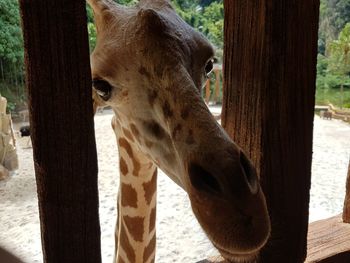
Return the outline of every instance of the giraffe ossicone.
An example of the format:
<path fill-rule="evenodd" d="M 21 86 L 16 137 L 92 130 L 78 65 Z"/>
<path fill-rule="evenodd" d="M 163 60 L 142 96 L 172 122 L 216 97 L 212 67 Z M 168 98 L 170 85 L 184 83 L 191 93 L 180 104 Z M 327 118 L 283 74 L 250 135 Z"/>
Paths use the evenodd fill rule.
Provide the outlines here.
<path fill-rule="evenodd" d="M 120 186 L 118 198 L 118 217 L 116 229 L 116 250 L 115 263 L 143 263 L 154 262 L 156 242 L 155 236 L 157 167 L 161 168 L 170 178 L 188 193 L 194 214 L 211 242 L 226 259 L 239 262 L 253 262 L 269 236 L 270 223 L 265 201 L 256 172 L 250 161 L 238 146 L 233 142 L 211 114 L 201 97 L 201 89 L 210 70 L 214 53 L 213 48 L 203 36 L 194 30 L 179 17 L 167 0 L 142 0 L 134 7 L 125 7 L 108 0 L 87 0 L 93 9 L 97 31 L 97 45 L 91 56 L 91 62 L 94 92 L 93 97 L 96 105 L 110 106 L 115 114 L 111 122 L 117 138 L 120 158 Z"/>

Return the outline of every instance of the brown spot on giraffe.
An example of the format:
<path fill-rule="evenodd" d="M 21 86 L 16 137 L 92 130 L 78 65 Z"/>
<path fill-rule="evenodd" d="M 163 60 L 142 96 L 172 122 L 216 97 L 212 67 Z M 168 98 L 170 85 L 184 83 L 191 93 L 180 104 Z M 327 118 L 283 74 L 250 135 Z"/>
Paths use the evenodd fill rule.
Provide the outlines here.
<path fill-rule="evenodd" d="M 133 142 L 134 142 L 134 138 L 130 131 L 125 128 L 122 129 L 124 134 L 126 138 Z"/>
<path fill-rule="evenodd" d="M 128 236 L 125 229 L 125 225 L 123 224 L 121 224 L 120 237 L 120 245 L 123 249 L 125 252 L 129 262 L 136 262 L 136 257 L 135 252 L 129 241 Z"/>
<path fill-rule="evenodd" d="M 152 89 L 148 91 L 148 98 L 149 104 L 153 107 L 154 104 L 156 99 L 157 99 L 158 96 L 158 92 L 156 90 Z"/>
<path fill-rule="evenodd" d="M 152 196 L 153 197 L 156 191 L 157 185 L 156 180 L 157 182 L 157 169 L 155 169 L 155 171 L 153 173 L 152 178 L 149 182 L 143 183 L 143 187 L 145 192 L 145 199 L 148 204 L 149 206 L 152 200 Z"/>
<path fill-rule="evenodd" d="M 129 95 L 129 91 L 128 90 L 124 90 L 122 93 L 123 98 L 124 97 L 127 97 Z"/>
<path fill-rule="evenodd" d="M 120 160 L 120 170 L 122 174 L 122 175 L 126 175 L 128 172 L 128 167 L 125 160 L 121 157 Z"/>
<path fill-rule="evenodd" d="M 132 149 L 128 141 L 124 138 L 119 138 L 118 143 L 119 141 L 119 146 L 125 149 L 130 158 L 133 159 L 133 155 L 134 157 Z"/>
<path fill-rule="evenodd" d="M 128 206 L 130 207 L 137 208 L 137 193 L 135 189 L 130 185 L 122 183 L 121 188 L 121 205 L 124 207 Z"/>
<path fill-rule="evenodd" d="M 181 124 L 177 124 L 173 130 L 172 133 L 172 137 L 175 141 L 177 139 L 177 135 L 181 132 L 182 128 L 182 125 Z"/>
<path fill-rule="evenodd" d="M 143 262 L 147 262 L 147 261 L 152 254 L 155 250 L 156 243 L 156 239 L 155 235 L 154 235 L 147 246 L 144 251 L 143 258 Z"/>
<path fill-rule="evenodd" d="M 132 133 L 135 137 L 136 138 L 138 138 L 140 134 L 136 126 L 134 125 L 136 124 L 130 124 L 130 128 Z"/>
<path fill-rule="evenodd" d="M 140 66 L 138 72 L 142 75 L 146 76 L 148 78 L 152 77 L 151 76 L 151 75 L 144 66 Z"/>
<path fill-rule="evenodd" d="M 155 229 L 156 217 L 156 208 L 154 208 L 156 207 L 152 208 L 150 215 L 149 228 L 149 233 L 150 233 Z"/>
<path fill-rule="evenodd" d="M 144 122 L 144 126 L 146 131 L 154 136 L 155 138 L 160 140 L 164 138 L 166 134 L 166 132 L 164 130 L 156 121 L 152 120 L 150 121 Z"/>
<path fill-rule="evenodd" d="M 195 140 L 193 135 L 193 131 L 194 130 L 190 129 L 188 135 L 186 139 L 186 143 L 189 145 L 191 145 L 195 143 Z"/>
<path fill-rule="evenodd" d="M 135 157 L 131 146 L 128 141 L 124 138 L 119 138 L 118 143 L 119 141 L 119 146 L 125 149 L 126 151 L 133 163 L 133 175 L 138 177 L 141 166 L 139 161 L 136 156 Z"/>
<path fill-rule="evenodd" d="M 136 158 L 135 156 L 133 159 L 132 158 L 134 168 L 133 171 L 133 175 L 137 177 L 138 175 L 139 177 L 139 174 L 141 167 L 140 163 Z"/>
<path fill-rule="evenodd" d="M 163 105 L 163 110 L 164 118 L 167 119 L 172 117 L 173 116 L 173 112 L 168 101 L 165 101 Z"/>
<path fill-rule="evenodd" d="M 144 218 L 140 217 L 135 217 L 123 216 L 123 220 L 130 234 L 135 241 L 141 242 L 143 241 L 144 225 Z"/>
<path fill-rule="evenodd" d="M 185 120 L 188 118 L 190 111 L 191 110 L 187 107 L 186 107 L 182 109 L 181 112 L 181 117 L 184 121 Z"/>

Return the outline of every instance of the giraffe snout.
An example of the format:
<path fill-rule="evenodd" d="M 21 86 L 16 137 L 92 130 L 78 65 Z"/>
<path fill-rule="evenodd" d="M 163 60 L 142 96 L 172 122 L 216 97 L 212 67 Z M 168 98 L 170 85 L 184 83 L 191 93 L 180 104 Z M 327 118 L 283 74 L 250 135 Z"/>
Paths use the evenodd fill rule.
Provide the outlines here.
<path fill-rule="evenodd" d="M 239 153 L 232 156 L 231 154 L 227 155 L 226 152 L 222 155 L 218 154 L 214 157 L 206 158 L 202 161 L 192 161 L 188 166 L 188 172 L 191 185 L 194 189 L 200 193 L 205 194 L 205 193 L 219 196 L 229 199 L 239 197 L 243 197 L 247 195 L 254 195 L 258 193 L 259 187 L 259 182 L 256 171 L 251 162 L 243 152 L 239 150 Z"/>
<path fill-rule="evenodd" d="M 264 195 L 261 189 L 256 170 L 246 155 L 237 147 L 231 144 L 231 147 L 225 148 L 216 147 L 217 151 L 212 154 L 213 146 L 206 154 L 203 150 L 188 164 L 188 174 L 189 180 L 187 185 L 193 211 L 203 229 L 214 245 L 225 259 L 236 262 L 254 262 L 260 249 L 264 246 L 269 236 L 270 230 L 270 222 Z"/>

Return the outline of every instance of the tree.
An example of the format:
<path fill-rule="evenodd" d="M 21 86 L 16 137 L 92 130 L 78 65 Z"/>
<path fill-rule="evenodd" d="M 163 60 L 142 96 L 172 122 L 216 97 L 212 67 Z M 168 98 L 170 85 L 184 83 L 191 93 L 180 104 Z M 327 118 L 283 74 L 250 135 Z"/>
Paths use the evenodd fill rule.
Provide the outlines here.
<path fill-rule="evenodd" d="M 17 0 L 2 0 L 0 3 L 0 93 L 8 98 L 8 109 L 14 109 L 16 101 L 23 99 L 24 92 L 23 85 L 23 44 L 20 25 L 19 14 L 19 9 Z"/>
<path fill-rule="evenodd" d="M 19 11 L 18 2 L 15 0 L 2 0 L 0 3 L 0 58 L 8 63 L 14 63 L 23 61 L 23 44 L 20 25 L 19 16 Z"/>
<path fill-rule="evenodd" d="M 325 54 L 327 43 L 337 38 L 340 32 L 344 27 L 346 23 L 350 21 L 350 0 L 321 0 L 320 11 L 319 32 L 319 36 L 318 49 L 320 54 Z"/>
<path fill-rule="evenodd" d="M 328 48 L 329 50 L 329 70 L 334 73 L 339 75 L 341 78 L 341 86 L 340 84 L 341 98 L 340 107 L 343 108 L 343 102 L 344 84 L 347 78 L 349 78 L 350 68 L 350 23 L 347 23 L 344 28 L 340 33 L 338 39 L 331 41 Z"/>

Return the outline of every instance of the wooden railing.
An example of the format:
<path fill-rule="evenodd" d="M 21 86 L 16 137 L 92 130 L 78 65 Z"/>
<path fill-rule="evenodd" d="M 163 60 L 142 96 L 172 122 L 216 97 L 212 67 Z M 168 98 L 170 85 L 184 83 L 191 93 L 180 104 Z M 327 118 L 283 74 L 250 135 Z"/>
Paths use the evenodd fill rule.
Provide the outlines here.
<path fill-rule="evenodd" d="M 220 94 L 222 90 L 222 81 L 221 83 L 222 75 L 222 65 L 216 64 L 214 64 L 214 67 L 212 75 L 213 77 L 210 76 L 206 83 L 204 98 L 207 104 L 209 104 L 210 101 L 214 103 L 214 104 L 218 103 L 220 98 Z M 214 85 L 213 94 L 211 91 L 211 80 L 213 79 L 215 80 Z"/>

